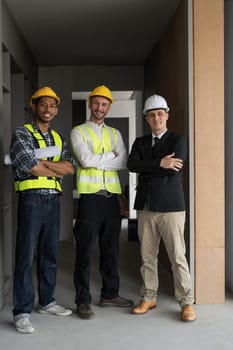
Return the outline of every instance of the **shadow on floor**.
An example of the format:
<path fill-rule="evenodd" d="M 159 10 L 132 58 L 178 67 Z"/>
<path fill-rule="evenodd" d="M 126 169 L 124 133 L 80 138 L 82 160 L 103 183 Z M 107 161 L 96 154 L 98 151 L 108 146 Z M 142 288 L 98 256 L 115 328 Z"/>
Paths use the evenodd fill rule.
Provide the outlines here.
<path fill-rule="evenodd" d="M 93 259 L 91 278 L 91 288 L 93 299 L 93 308 L 96 314 L 96 318 L 92 320 L 82 320 L 78 318 L 75 312 L 73 278 L 73 268 L 75 256 L 75 247 L 73 242 L 61 242 L 59 249 L 58 272 L 56 294 L 57 301 L 74 310 L 71 317 L 61 317 L 42 315 L 36 312 L 36 304 L 31 319 L 35 329 L 35 333 L 30 335 L 24 335 L 16 332 L 12 321 L 12 299 L 10 294 L 7 298 L 6 306 L 0 313 L 0 350 L 5 349 L 14 350 L 18 349 L 31 350 L 43 349 L 70 350 L 76 349 L 89 350 L 156 350 L 182 350 L 186 349 L 193 350 L 232 350 L 233 338 L 232 326 L 233 322 L 233 299 L 232 294 L 227 294 L 226 303 L 217 305 L 196 305 L 197 321 L 188 324 L 180 321 L 180 309 L 174 299 L 172 277 L 163 266 L 159 266 L 160 280 L 158 303 L 157 308 L 143 315 L 137 316 L 131 314 L 129 309 L 101 308 L 97 305 L 99 300 L 101 285 L 98 269 L 98 250 Z M 128 242 L 126 232 L 123 228 L 121 236 L 119 264 L 120 280 L 120 294 L 133 299 L 136 303 L 140 300 L 139 293 L 141 284 L 139 246 L 138 242 Z"/>

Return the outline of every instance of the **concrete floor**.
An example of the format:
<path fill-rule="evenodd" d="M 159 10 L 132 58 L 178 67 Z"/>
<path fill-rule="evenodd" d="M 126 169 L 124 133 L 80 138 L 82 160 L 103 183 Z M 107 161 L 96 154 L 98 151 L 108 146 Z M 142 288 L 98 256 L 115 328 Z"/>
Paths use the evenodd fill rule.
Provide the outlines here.
<path fill-rule="evenodd" d="M 171 277 L 165 269 L 160 266 L 160 288 L 157 308 L 141 316 L 132 315 L 128 309 L 106 308 L 101 308 L 97 305 L 101 288 L 98 270 L 98 252 L 93 261 L 91 286 L 93 298 L 93 308 L 96 314 L 96 318 L 92 320 L 82 320 L 75 315 L 74 292 L 72 276 L 75 252 L 75 246 L 71 243 L 61 243 L 59 253 L 59 267 L 56 294 L 57 302 L 62 304 L 74 310 L 73 315 L 69 317 L 60 317 L 43 315 L 36 312 L 36 304 L 31 319 L 36 332 L 29 335 L 20 334 L 15 331 L 11 313 L 12 307 L 11 296 L 8 296 L 6 306 L 0 312 L 0 349 L 16 350 L 14 349 L 35 350 L 59 349 L 76 350 L 138 350 L 171 350 L 182 349 L 197 350 L 233 350 L 233 295 L 228 293 L 225 304 L 213 305 L 196 305 L 197 321 L 189 323 L 183 323 L 180 319 L 180 309 L 174 299 L 172 281 Z M 141 282 L 139 270 L 139 243 L 127 241 L 127 233 L 123 230 L 121 237 L 121 250 L 119 262 L 119 268 L 121 280 L 120 294 L 133 299 L 136 304 L 139 300 L 139 291 Z"/>

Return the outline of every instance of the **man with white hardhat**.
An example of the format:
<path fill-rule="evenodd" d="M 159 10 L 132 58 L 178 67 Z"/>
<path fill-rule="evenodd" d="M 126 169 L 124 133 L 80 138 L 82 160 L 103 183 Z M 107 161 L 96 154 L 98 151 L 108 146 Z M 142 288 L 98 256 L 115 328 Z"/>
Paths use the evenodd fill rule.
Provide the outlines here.
<path fill-rule="evenodd" d="M 185 205 L 182 181 L 182 171 L 183 165 L 186 155 L 186 143 L 184 138 L 167 129 L 167 123 L 169 116 L 169 108 L 165 99 L 161 96 L 155 94 L 146 99 L 143 112 L 147 122 L 151 129 L 151 134 L 136 139 L 132 147 L 127 164 L 129 171 L 139 173 L 137 192 L 134 207 L 138 212 L 138 232 L 140 243 L 140 248 L 142 261 L 141 268 L 141 274 L 143 281 L 141 292 L 142 299 L 139 304 L 133 308 L 132 313 L 137 315 L 142 314 L 156 307 L 157 303 L 158 277 L 158 257 L 160 241 L 163 240 L 171 265 L 173 274 L 176 299 L 180 305 L 181 309 L 181 319 L 184 321 L 194 321 L 196 317 L 192 304 L 193 304 L 192 284 L 185 253 L 184 229 L 185 221 Z"/>

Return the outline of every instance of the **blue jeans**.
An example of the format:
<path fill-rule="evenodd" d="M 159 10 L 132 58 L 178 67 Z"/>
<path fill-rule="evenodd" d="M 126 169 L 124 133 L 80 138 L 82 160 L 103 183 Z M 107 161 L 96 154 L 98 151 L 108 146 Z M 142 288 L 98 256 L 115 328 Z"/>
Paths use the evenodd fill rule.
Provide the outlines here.
<path fill-rule="evenodd" d="M 38 290 L 39 304 L 45 306 L 55 301 L 54 294 L 56 283 L 57 263 L 56 265 L 60 225 L 60 196 L 56 194 L 41 195 L 30 191 L 31 190 L 19 193 L 18 214 L 18 226 L 16 243 L 15 266 L 13 294 L 13 299 L 14 307 L 13 312 L 14 316 L 31 313 L 33 307 L 35 296 L 35 291 L 33 283 L 33 266 L 34 256 L 37 260 L 37 270 Z"/>

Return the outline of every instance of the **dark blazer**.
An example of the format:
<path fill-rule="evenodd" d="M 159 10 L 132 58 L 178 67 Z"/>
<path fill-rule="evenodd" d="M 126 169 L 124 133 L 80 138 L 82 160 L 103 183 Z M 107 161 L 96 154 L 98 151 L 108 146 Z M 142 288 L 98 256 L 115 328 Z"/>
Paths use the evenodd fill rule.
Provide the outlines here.
<path fill-rule="evenodd" d="M 169 169 L 160 168 L 160 162 L 163 157 L 172 153 L 175 152 L 175 157 L 185 160 L 187 151 L 186 146 L 186 142 L 183 136 L 180 136 L 168 130 L 162 137 L 157 145 L 152 150 L 152 138 L 151 134 L 143 137 L 137 138 L 134 143 L 128 159 L 127 166 L 130 172 L 135 172 L 139 174 L 136 198 L 134 205 L 134 209 L 141 210 L 146 206 L 149 210 L 161 212 L 181 211 L 185 210 L 185 206 L 182 179 L 182 170 L 178 171 L 179 172 Z"/>

